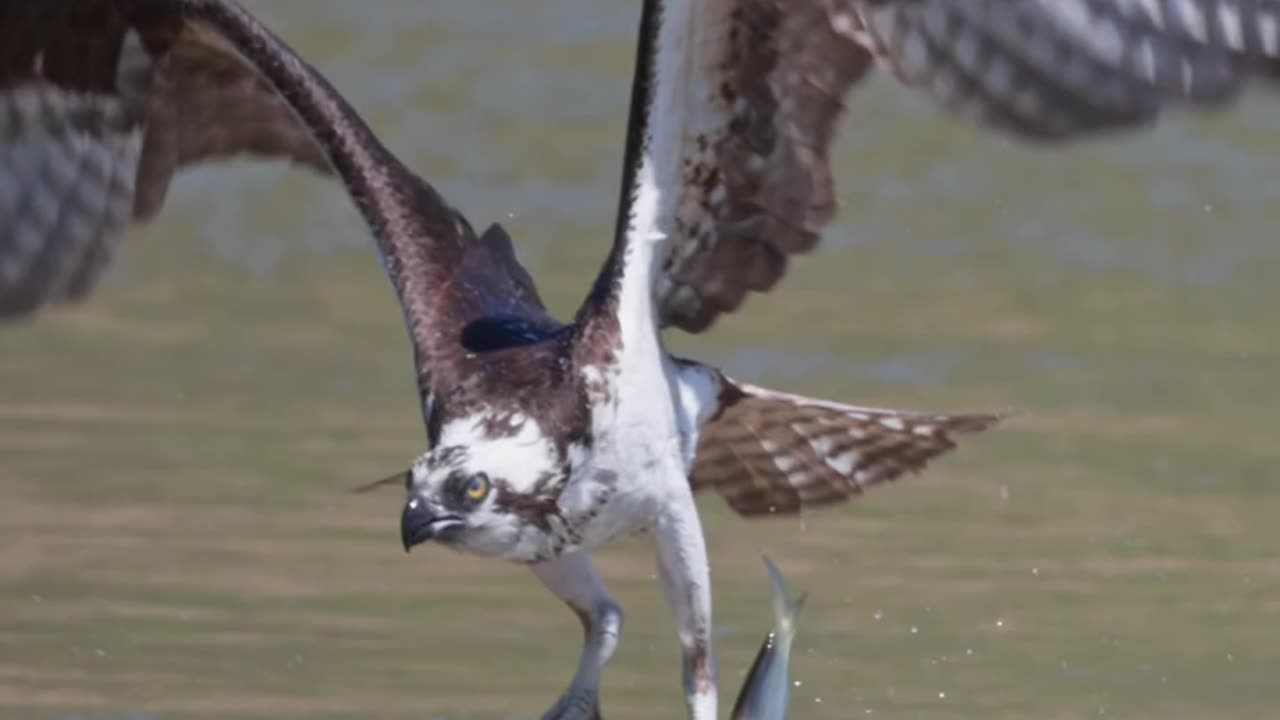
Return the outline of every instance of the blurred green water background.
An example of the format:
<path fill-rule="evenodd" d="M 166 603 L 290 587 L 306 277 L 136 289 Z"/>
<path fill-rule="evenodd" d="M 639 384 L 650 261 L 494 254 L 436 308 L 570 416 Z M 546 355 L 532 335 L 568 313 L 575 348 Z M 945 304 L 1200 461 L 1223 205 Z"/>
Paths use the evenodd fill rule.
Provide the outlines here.
<path fill-rule="evenodd" d="M 770 618 L 760 552 L 768 551 L 810 599 L 797 643 L 792 718 L 1265 718 L 1280 704 L 1280 450 L 1276 438 L 1280 225 L 1280 105 L 1263 94 L 1229 116 L 1180 118 L 1153 132 L 1046 154 L 1006 144 L 943 120 L 928 106 L 880 79 L 852 97 L 837 164 L 843 210 L 819 254 L 798 262 L 783 286 L 702 338 L 672 337 L 673 346 L 758 383 L 854 402 L 926 409 L 1017 409 L 1017 419 L 919 477 L 808 517 L 745 523 L 706 497 L 725 709 Z M 432 550 L 406 557 L 397 547 L 398 492 L 352 497 L 349 487 L 400 468 L 423 445 L 401 319 L 358 218 L 336 186 L 283 167 L 237 164 L 187 173 L 174 188 L 162 219 L 132 236 L 94 302 L 0 331 L 0 718 L 537 718 L 569 677 L 579 649 L 578 623 L 521 568 Z M 599 265 L 612 223 L 638 4 L 571 0 L 258 1 L 249 3 L 352 98 L 380 133 L 479 225 L 503 221 L 555 310 L 570 313 Z M 597 558 L 628 614 L 620 649 L 606 676 L 605 713 L 612 718 L 682 717 L 677 645 L 645 539 L 620 541 Z"/>

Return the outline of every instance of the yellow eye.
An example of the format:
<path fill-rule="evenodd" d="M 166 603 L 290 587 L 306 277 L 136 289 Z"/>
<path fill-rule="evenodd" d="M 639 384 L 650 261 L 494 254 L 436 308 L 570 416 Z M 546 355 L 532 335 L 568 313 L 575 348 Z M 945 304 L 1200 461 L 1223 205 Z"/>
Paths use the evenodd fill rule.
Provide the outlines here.
<path fill-rule="evenodd" d="M 464 490 L 467 499 L 476 502 L 484 499 L 490 491 L 490 485 L 487 476 L 483 474 L 478 474 L 471 477 Z"/>

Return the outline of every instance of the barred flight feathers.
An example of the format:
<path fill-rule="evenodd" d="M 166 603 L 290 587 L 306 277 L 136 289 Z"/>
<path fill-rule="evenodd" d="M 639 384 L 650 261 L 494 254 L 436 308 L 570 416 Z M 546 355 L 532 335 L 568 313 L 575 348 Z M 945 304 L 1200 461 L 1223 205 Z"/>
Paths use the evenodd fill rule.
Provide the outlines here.
<path fill-rule="evenodd" d="M 801 509 L 844 501 L 871 486 L 922 470 L 930 460 L 956 448 L 956 436 L 986 431 L 1002 418 L 992 414 L 925 414 L 844 405 L 773 391 L 722 377 L 720 411 L 702 426 L 690 480 L 695 490 L 715 489 L 739 515 L 794 513 Z"/>

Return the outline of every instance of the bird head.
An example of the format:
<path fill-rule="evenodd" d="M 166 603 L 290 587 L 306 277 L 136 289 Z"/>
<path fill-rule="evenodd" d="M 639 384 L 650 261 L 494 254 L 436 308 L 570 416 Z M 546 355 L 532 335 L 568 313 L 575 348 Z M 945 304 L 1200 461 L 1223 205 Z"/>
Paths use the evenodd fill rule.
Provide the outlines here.
<path fill-rule="evenodd" d="M 556 499 L 570 471 L 554 445 L 531 418 L 518 414 L 495 415 L 489 414 L 456 420 L 444 426 L 435 447 L 412 463 L 409 469 L 393 477 L 402 478 L 407 496 L 401 515 L 401 540 L 406 551 L 430 540 L 459 550 L 520 561 L 535 560 L 548 544 L 549 518 L 558 512 Z"/>

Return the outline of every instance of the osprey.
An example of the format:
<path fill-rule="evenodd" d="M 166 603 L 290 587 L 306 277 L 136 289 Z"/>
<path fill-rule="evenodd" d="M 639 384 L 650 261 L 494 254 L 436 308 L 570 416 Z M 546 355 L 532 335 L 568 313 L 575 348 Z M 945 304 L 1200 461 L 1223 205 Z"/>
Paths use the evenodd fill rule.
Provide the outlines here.
<path fill-rule="evenodd" d="M 408 492 L 400 520 L 405 549 L 427 541 L 527 565 L 582 621 L 586 640 L 575 677 L 546 717 L 575 718 L 597 715 L 600 674 L 616 647 L 622 614 L 591 565 L 589 551 L 624 533 L 651 530 L 663 585 L 678 626 L 688 715 L 699 720 L 716 717 L 710 577 L 694 493 L 713 489 L 743 516 L 779 514 L 843 500 L 913 470 L 954 447 L 956 435 L 987 430 L 998 418 L 987 414 L 930 415 L 852 406 L 760 388 L 664 350 L 664 327 L 698 332 L 782 278 L 789 255 L 811 250 L 834 211 L 829 151 L 846 94 L 877 62 L 959 115 L 1015 137 L 1054 140 L 1145 124 L 1170 100 L 1210 106 L 1226 103 L 1251 74 L 1273 75 L 1280 46 L 1280 0 L 644 0 L 617 224 L 605 264 L 571 322 L 551 318 L 501 227 L 478 233 L 433 187 L 394 157 L 325 79 L 233 0 L 1 0 L 0 25 L 0 313 L 25 316 L 47 303 L 86 295 L 128 221 L 155 214 L 173 173 L 187 165 L 240 152 L 285 158 L 338 176 L 371 229 L 409 331 L 428 450 L 395 477 Z"/>

